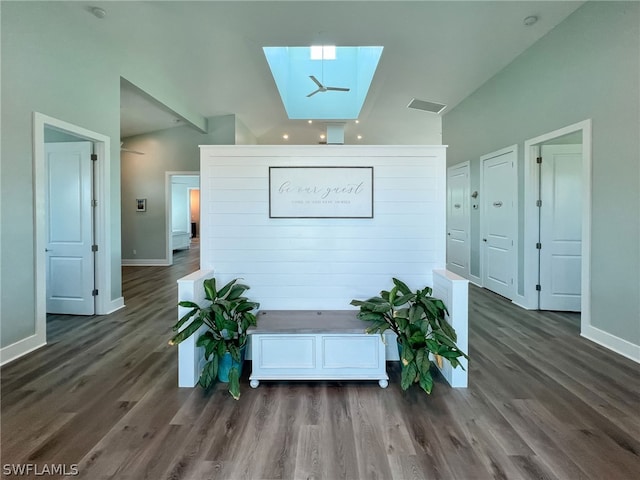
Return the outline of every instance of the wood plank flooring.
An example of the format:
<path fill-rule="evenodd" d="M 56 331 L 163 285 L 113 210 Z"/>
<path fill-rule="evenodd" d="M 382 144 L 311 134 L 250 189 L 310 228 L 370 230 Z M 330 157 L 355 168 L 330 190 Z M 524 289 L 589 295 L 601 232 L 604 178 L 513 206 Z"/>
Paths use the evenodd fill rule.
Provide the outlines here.
<path fill-rule="evenodd" d="M 539 479 L 631 480 L 640 478 L 640 366 L 579 337 L 579 317 L 574 314 L 528 312 L 491 293 L 472 286 L 470 292 L 470 388 L 453 390 L 439 376 L 431 397 L 416 388 L 401 392 L 398 363 L 389 362 L 390 386 L 384 391 L 374 382 L 263 382 L 255 391 L 248 386 L 249 362 L 243 372 L 241 400 L 235 402 L 220 384 L 207 396 L 199 389 L 177 389 L 177 348 L 168 346 L 171 325 L 176 321 L 177 279 L 198 268 L 198 249 L 176 253 L 173 267 L 125 267 L 122 274 L 126 308 L 111 315 L 91 317 L 51 316 L 48 320 L 49 345 L 1 369 L 1 464 L 78 465 L 78 478 L 131 480 L 148 479 Z M 30 478 L 7 475 L 3 467 L 2 478 Z"/>

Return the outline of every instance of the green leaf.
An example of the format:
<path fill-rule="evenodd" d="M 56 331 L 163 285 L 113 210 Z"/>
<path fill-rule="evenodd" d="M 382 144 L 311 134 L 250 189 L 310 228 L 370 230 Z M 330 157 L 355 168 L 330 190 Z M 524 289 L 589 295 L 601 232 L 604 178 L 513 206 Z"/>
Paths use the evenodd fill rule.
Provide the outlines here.
<path fill-rule="evenodd" d="M 226 298 L 227 300 L 232 301 L 237 299 L 242 296 L 242 295 L 245 291 L 249 289 L 249 287 L 245 285 L 240 284 L 236 284 L 230 289 L 229 293 Z"/>
<path fill-rule="evenodd" d="M 204 281 L 203 284 L 204 289 L 205 293 L 205 297 L 207 300 L 214 301 L 216 297 L 216 282 L 215 278 L 211 278 Z"/>
<path fill-rule="evenodd" d="M 409 293 L 396 298 L 393 302 L 394 307 L 395 306 L 400 306 L 404 305 L 409 302 L 413 299 L 415 295 L 410 293 Z"/>
<path fill-rule="evenodd" d="M 417 304 L 416 304 L 410 308 L 410 316 L 409 316 L 411 323 L 415 323 L 422 319 L 423 318 L 425 313 L 424 309 L 421 305 Z"/>
<path fill-rule="evenodd" d="M 414 343 L 419 343 L 424 344 L 426 337 L 418 325 L 412 324 L 409 325 L 409 326 L 411 333 L 410 340 Z"/>
<path fill-rule="evenodd" d="M 383 320 L 384 322 L 384 316 L 382 313 L 368 312 L 362 312 L 362 311 L 357 314 L 358 318 L 364 321 L 376 321 Z"/>
<path fill-rule="evenodd" d="M 190 301 L 181 301 L 177 304 L 181 307 L 192 308 L 199 309 L 200 307 L 197 303 Z"/>
<path fill-rule="evenodd" d="M 231 288 L 237 281 L 239 279 L 235 279 L 233 280 L 232 280 L 224 286 L 222 287 L 218 293 L 218 298 L 225 298 L 227 294 Z"/>
<path fill-rule="evenodd" d="M 439 343 L 432 339 L 426 339 L 426 343 L 428 350 L 434 353 L 438 353 L 439 349 Z"/>
<path fill-rule="evenodd" d="M 193 334 L 202 326 L 204 322 L 202 318 L 198 317 L 191 323 L 185 328 L 172 338 L 169 343 L 172 345 L 175 345 L 180 343 Z"/>
<path fill-rule="evenodd" d="M 404 391 L 411 386 L 415 382 L 417 374 L 417 369 L 415 363 L 409 363 L 407 366 L 403 366 L 402 370 L 401 379 L 401 387 Z"/>
<path fill-rule="evenodd" d="M 374 304 L 367 304 L 371 306 L 370 310 L 373 312 L 380 313 L 384 313 L 388 312 L 392 310 L 391 304 L 387 302 L 382 302 L 384 303 Z"/>
<path fill-rule="evenodd" d="M 410 341 L 408 346 L 406 341 L 403 344 L 401 362 L 403 366 L 404 367 L 405 367 L 415 360 L 415 355 L 414 350 L 410 347 Z"/>
<path fill-rule="evenodd" d="M 212 386 L 216 379 L 218 370 L 218 357 L 214 355 L 213 359 L 205 364 L 202 372 L 199 379 L 199 383 L 201 387 L 207 390 Z"/>
<path fill-rule="evenodd" d="M 199 307 L 197 305 L 194 309 L 190 311 L 182 317 L 179 320 L 172 328 L 173 331 L 177 331 L 182 325 L 199 311 Z"/>
<path fill-rule="evenodd" d="M 397 287 L 393 287 L 389 293 L 388 298 L 386 299 L 389 304 L 393 305 L 396 298 L 397 297 L 398 289 Z"/>
<path fill-rule="evenodd" d="M 392 280 L 394 284 L 400 292 L 404 295 L 411 293 L 411 291 L 407 285 L 403 282 L 396 278 L 393 278 Z"/>
<path fill-rule="evenodd" d="M 229 376 L 228 391 L 236 401 L 240 398 L 239 377 L 239 371 L 237 367 L 233 365 L 229 372 Z"/>
<path fill-rule="evenodd" d="M 429 358 L 429 352 L 424 348 L 419 350 L 416 354 L 416 359 L 415 359 L 418 371 L 422 374 L 429 371 L 431 366 L 431 362 Z"/>
<path fill-rule="evenodd" d="M 236 312 L 240 313 L 250 311 L 258 307 L 260 305 L 254 302 L 244 301 L 243 300 L 236 308 Z"/>
<path fill-rule="evenodd" d="M 420 387 L 428 394 L 430 394 L 432 390 L 433 386 L 433 379 L 430 372 L 428 370 L 427 372 L 420 375 L 419 382 Z"/>
<path fill-rule="evenodd" d="M 373 333 L 382 333 L 390 328 L 389 324 L 384 320 L 379 320 L 377 321 L 376 321 L 370 326 L 366 329 L 366 332 L 370 334 Z"/>
<path fill-rule="evenodd" d="M 437 331 L 437 330 L 432 333 L 437 341 L 451 348 L 452 348 L 456 349 L 457 347 L 454 341 L 453 341 L 446 335 L 441 331 Z"/>
<path fill-rule="evenodd" d="M 205 359 L 209 360 L 211 356 L 217 349 L 217 344 L 221 340 L 215 339 L 213 332 L 207 331 L 197 339 L 196 345 L 200 347 L 204 347 L 205 351 Z"/>
<path fill-rule="evenodd" d="M 228 345 L 227 343 L 227 348 L 233 360 L 237 362 L 240 362 L 240 351 L 237 345 L 233 344 L 234 343 L 229 343 Z"/>

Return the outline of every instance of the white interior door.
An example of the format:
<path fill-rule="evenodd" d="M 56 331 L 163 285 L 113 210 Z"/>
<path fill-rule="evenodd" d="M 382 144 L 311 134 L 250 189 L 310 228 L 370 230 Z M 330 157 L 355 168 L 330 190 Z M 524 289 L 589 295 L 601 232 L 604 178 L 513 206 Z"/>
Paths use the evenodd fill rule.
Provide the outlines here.
<path fill-rule="evenodd" d="M 517 173 L 516 168 L 517 152 L 515 146 L 481 157 L 481 187 L 480 196 L 482 243 L 481 247 L 482 263 L 482 278 L 484 287 L 510 299 L 514 296 L 514 282 L 517 264 L 516 249 L 517 215 L 516 201 L 517 183 Z"/>
<path fill-rule="evenodd" d="M 541 183 L 540 234 L 540 309 L 547 310 L 580 311 L 581 305 L 582 221 L 582 149 L 581 145 L 543 145 L 541 151 L 542 160 L 540 174 Z"/>
<path fill-rule="evenodd" d="M 95 314 L 94 289 L 94 270 L 92 200 L 92 142 L 70 142 L 45 144 L 46 198 L 46 304 L 48 313 L 84 315 L 91 315 Z"/>
<path fill-rule="evenodd" d="M 469 162 L 457 165 L 447 168 L 447 269 L 465 278 L 469 277 L 470 244 L 469 239 L 470 218 L 469 175 Z"/>

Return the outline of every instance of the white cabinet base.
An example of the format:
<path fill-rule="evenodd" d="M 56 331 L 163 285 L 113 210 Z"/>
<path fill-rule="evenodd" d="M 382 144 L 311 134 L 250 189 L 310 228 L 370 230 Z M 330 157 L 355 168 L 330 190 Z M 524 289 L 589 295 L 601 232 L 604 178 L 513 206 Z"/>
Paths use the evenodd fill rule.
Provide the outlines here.
<path fill-rule="evenodd" d="M 386 370 L 385 346 L 379 334 L 365 334 L 366 323 L 356 317 L 357 311 L 348 311 L 261 311 L 258 316 L 257 326 L 249 330 L 251 338 L 252 372 L 250 376 L 250 386 L 256 388 L 261 380 L 377 380 L 382 389 L 388 386 L 388 376 Z"/>

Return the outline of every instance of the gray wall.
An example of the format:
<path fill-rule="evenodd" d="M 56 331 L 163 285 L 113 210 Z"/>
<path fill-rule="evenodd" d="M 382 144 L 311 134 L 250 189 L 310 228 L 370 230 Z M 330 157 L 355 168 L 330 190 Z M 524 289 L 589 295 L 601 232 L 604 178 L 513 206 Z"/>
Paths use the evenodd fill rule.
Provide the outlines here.
<path fill-rule="evenodd" d="M 79 2 L 2 2 L 0 55 L 2 76 L 1 89 L 1 116 L 2 132 L 0 174 L 0 215 L 2 219 L 0 268 L 0 318 L 0 346 L 4 347 L 33 335 L 35 331 L 34 218 L 33 193 L 32 123 L 34 111 L 83 127 L 111 138 L 111 191 L 107 193 L 112 215 L 108 220 L 111 233 L 111 300 L 121 298 L 120 180 L 119 128 L 120 116 L 120 75 L 124 76 L 185 118 L 196 123 L 203 119 L 194 113 L 195 107 L 184 105 L 170 75 L 175 70 L 161 49 L 152 50 L 130 54 L 129 36 L 125 30 L 117 40 L 107 40 L 103 31 L 105 24 L 90 16 Z M 159 26 L 159 31 L 170 31 L 169 26 Z M 131 8 L 141 8 L 145 5 L 132 4 Z"/>
<path fill-rule="evenodd" d="M 592 213 L 591 301 L 593 326 L 636 345 L 640 345 L 640 254 L 638 243 L 640 230 L 638 208 L 640 201 L 640 95 L 639 91 L 640 79 L 640 5 L 635 2 L 589 2 L 582 7 L 454 109 L 443 117 L 443 143 L 448 144 L 449 165 L 468 160 L 476 163 L 480 156 L 515 143 L 519 145 L 520 192 L 522 192 L 523 148 L 524 140 L 591 118 L 593 130 Z M 520 267 L 523 249 L 520 244 Z M 520 219 L 522 239 L 522 215 Z"/>
<path fill-rule="evenodd" d="M 166 225 L 165 172 L 172 171 L 200 173 L 200 156 L 199 145 L 218 144 L 234 144 L 236 136 L 235 129 L 236 122 L 235 115 L 208 118 L 209 132 L 203 135 L 189 126 L 183 126 L 154 132 L 123 139 L 125 148 L 145 153 L 142 155 L 123 152 L 121 168 L 122 174 L 122 260 L 166 260 Z M 135 198 L 147 198 L 147 212 L 135 212 Z"/>

